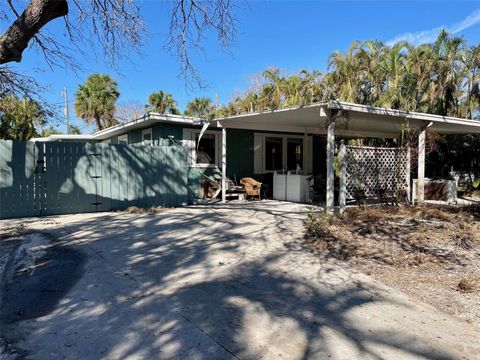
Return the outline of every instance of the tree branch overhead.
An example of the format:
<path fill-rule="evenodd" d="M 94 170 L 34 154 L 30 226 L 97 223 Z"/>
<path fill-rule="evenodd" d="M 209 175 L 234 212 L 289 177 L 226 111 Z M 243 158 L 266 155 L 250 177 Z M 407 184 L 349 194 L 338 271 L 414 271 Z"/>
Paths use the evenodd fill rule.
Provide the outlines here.
<path fill-rule="evenodd" d="M 0 64 L 4 64 L 13 61 L 20 62 L 24 51 L 28 46 L 29 42 L 33 39 L 43 26 L 54 19 L 68 14 L 68 5 L 66 0 L 32 0 L 23 12 L 12 24 L 0 38 Z"/>

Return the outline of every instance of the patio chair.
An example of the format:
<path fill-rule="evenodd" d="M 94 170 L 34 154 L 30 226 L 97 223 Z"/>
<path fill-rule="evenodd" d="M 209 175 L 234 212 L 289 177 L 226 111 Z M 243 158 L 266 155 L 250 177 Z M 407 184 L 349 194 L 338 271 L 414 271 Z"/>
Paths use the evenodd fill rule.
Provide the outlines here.
<path fill-rule="evenodd" d="M 255 197 L 258 196 L 258 200 L 261 200 L 261 191 L 262 183 L 257 181 L 252 178 L 248 177 L 247 177 L 240 179 L 240 184 L 244 187 L 247 198 L 249 196 Z"/>

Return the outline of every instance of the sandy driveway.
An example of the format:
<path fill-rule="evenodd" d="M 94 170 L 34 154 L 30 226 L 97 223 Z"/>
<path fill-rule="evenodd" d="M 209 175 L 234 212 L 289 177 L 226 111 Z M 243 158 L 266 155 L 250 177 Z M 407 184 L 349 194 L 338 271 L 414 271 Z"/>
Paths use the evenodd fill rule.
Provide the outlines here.
<path fill-rule="evenodd" d="M 394 290 L 385 287 L 339 264 L 322 262 L 302 246 L 303 220 L 308 206 L 273 202 L 263 202 L 244 205 L 239 204 L 181 208 L 154 215 L 116 214 L 108 213 L 64 216 L 27 220 L 27 229 L 43 231 L 47 242 L 37 263 L 28 271 L 19 271 L 8 286 L 2 306 L 2 334 L 29 358 L 36 359 L 217 359 L 239 358 L 244 359 L 369 359 L 431 358 L 440 359 L 480 359 L 480 334 L 474 328 Z"/>

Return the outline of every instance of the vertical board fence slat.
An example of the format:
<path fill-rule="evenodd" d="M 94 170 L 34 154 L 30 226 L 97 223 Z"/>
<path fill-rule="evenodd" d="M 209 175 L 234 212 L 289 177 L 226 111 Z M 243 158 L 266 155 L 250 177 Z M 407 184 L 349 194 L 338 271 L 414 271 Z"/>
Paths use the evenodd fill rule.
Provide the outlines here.
<path fill-rule="evenodd" d="M 147 207 L 152 206 L 178 206 L 186 202 L 187 194 L 187 179 L 188 167 L 186 158 L 182 147 L 161 145 L 157 146 L 50 142 L 40 143 L 20 142 L 0 139 L 0 219 L 6 218 L 88 212 L 126 209 L 130 205 Z"/>
<path fill-rule="evenodd" d="M 152 206 L 151 200 L 149 199 L 148 194 L 148 179 L 152 170 L 149 166 L 146 165 L 150 162 L 148 162 L 149 148 L 151 146 L 144 145 L 142 151 L 142 169 L 143 167 L 142 176 L 142 183 L 140 188 L 142 195 L 142 206 L 145 207 Z"/>
<path fill-rule="evenodd" d="M 160 198 L 161 206 L 167 206 L 167 203 L 165 194 L 167 190 L 166 185 L 166 165 L 165 161 L 167 148 L 166 147 L 162 147 L 161 149 L 160 147 L 159 158 L 159 166 L 161 170 L 159 176 L 159 182 L 158 180 L 159 188 L 159 194 Z"/>
<path fill-rule="evenodd" d="M 20 164 L 23 166 L 14 166 L 18 162 L 20 162 L 25 159 L 25 148 L 23 143 L 17 142 L 13 142 L 12 167 L 14 165 L 13 178 L 13 184 L 15 191 L 15 195 L 11 197 L 12 207 L 13 212 L 17 217 L 20 212 L 23 205 L 23 199 L 22 186 L 24 182 L 23 175 L 24 177 L 24 164 Z"/>
<path fill-rule="evenodd" d="M 50 215 L 51 211 L 51 204 L 53 195 L 51 187 L 51 183 L 50 179 L 51 175 L 54 171 L 53 164 L 52 166 L 53 157 L 51 153 L 51 149 L 52 143 L 45 143 L 45 170 L 46 168 L 45 177 L 45 200 L 44 215 Z"/>
<path fill-rule="evenodd" d="M 170 204 L 175 204 L 177 201 L 179 197 L 179 193 L 177 183 L 177 179 L 180 175 L 180 173 L 177 168 L 177 162 L 175 157 L 177 154 L 177 148 L 178 147 L 174 146 L 169 148 L 170 155 L 168 158 L 172 168 L 170 176 L 171 191 L 169 192 L 170 196 Z"/>
<path fill-rule="evenodd" d="M 111 154 L 111 161 L 110 165 L 111 167 L 110 176 L 110 180 L 112 192 L 112 210 L 116 210 L 120 209 L 120 183 L 119 174 L 118 151 L 118 144 L 109 146 Z"/>
<path fill-rule="evenodd" d="M 29 142 L 27 152 L 28 150 L 27 160 L 26 158 L 27 163 L 28 181 L 27 187 L 28 187 L 27 199 L 27 203 L 28 211 L 32 217 L 35 213 L 34 202 L 34 184 L 35 162 L 35 147 L 34 143 Z"/>
<path fill-rule="evenodd" d="M 0 143 L 0 218 L 6 218 L 13 217 L 12 215 L 13 213 L 10 207 L 10 196 L 13 192 L 12 186 L 13 182 L 13 170 L 11 166 L 11 163 L 13 151 L 12 148 L 13 142 L 9 140 L 1 140 Z"/>
<path fill-rule="evenodd" d="M 118 153 L 118 166 L 120 186 L 119 189 L 119 197 L 120 201 L 119 205 L 119 209 L 128 208 L 128 167 L 127 160 L 125 156 L 125 149 L 127 145 L 121 145 L 117 145 Z"/>
<path fill-rule="evenodd" d="M 107 211 L 111 209 L 111 194 L 109 185 L 110 185 L 108 177 L 108 171 L 110 161 L 109 152 L 109 147 L 105 144 L 97 144 L 100 146 L 102 155 L 100 160 L 101 166 L 101 185 L 102 211 Z"/>
<path fill-rule="evenodd" d="M 18 197 L 21 190 L 21 181 L 20 176 L 22 167 L 18 166 L 14 166 L 15 162 L 19 161 L 23 154 L 23 152 L 18 142 L 13 142 L 12 151 L 11 163 L 13 175 L 13 188 L 14 192 Z M 12 193 L 9 200 L 13 216 L 17 217 L 19 212 L 18 205 L 21 201 L 21 198 L 14 201 L 14 197 Z"/>
<path fill-rule="evenodd" d="M 34 180 L 35 184 L 35 197 L 36 215 L 43 215 L 45 212 L 45 161 L 45 153 L 44 149 L 45 145 L 44 143 L 35 143 L 36 157 L 36 175 Z"/>
<path fill-rule="evenodd" d="M 156 203 L 153 188 L 154 180 L 153 175 L 155 171 L 154 167 L 153 166 L 153 146 L 149 146 L 148 149 L 148 155 L 146 165 L 147 163 L 149 168 L 148 170 L 148 174 L 146 186 L 146 195 L 148 199 L 150 206 L 159 206 Z"/>

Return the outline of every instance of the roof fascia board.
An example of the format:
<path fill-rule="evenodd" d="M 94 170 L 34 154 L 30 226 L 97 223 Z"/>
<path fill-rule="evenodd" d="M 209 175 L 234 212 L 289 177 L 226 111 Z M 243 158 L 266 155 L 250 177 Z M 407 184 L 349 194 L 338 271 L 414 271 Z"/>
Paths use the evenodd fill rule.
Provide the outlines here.
<path fill-rule="evenodd" d="M 351 103 L 335 101 L 330 101 L 327 106 L 330 109 L 344 110 L 358 112 L 380 115 L 400 117 L 410 119 L 443 123 L 472 126 L 473 127 L 480 127 L 480 122 L 474 120 L 443 116 L 439 115 L 406 111 L 402 110 L 389 109 Z"/>
<path fill-rule="evenodd" d="M 231 122 L 225 125 L 227 129 L 242 129 L 256 131 L 302 134 L 306 132 L 309 134 L 318 135 L 326 135 L 327 131 L 325 124 L 321 124 L 317 127 L 307 127 L 283 126 L 271 125 L 271 126 L 259 124 L 246 123 L 241 121 Z M 390 138 L 394 138 L 398 137 L 398 133 L 390 132 L 366 131 L 358 130 L 344 130 L 338 127 L 335 131 L 336 136 L 353 138 L 354 137 Z"/>
<path fill-rule="evenodd" d="M 241 121 L 233 122 L 229 122 L 223 125 L 229 129 L 243 129 L 247 130 L 268 131 L 284 132 L 293 133 L 304 133 L 306 127 L 294 126 L 270 125 L 257 124 L 244 122 Z"/>
<path fill-rule="evenodd" d="M 114 133 L 121 131 L 126 130 L 132 127 L 148 121 L 152 120 L 156 122 L 164 122 L 182 124 L 195 125 L 200 126 L 204 124 L 207 120 L 190 117 L 183 116 L 179 115 L 163 114 L 155 113 L 148 113 L 137 119 L 98 131 L 93 134 L 93 139 L 104 139 L 110 137 Z"/>
<path fill-rule="evenodd" d="M 325 109 L 327 109 L 328 103 L 322 102 L 320 103 L 315 103 L 307 105 L 300 105 L 287 107 L 279 109 L 262 111 L 252 112 L 229 116 L 219 118 L 215 118 L 214 121 L 220 121 L 218 122 L 238 120 L 242 118 L 255 116 L 267 114 L 273 114 L 291 111 L 293 110 L 313 108 L 318 107 L 320 108 L 320 112 L 319 117 L 326 117 Z"/>
<path fill-rule="evenodd" d="M 47 137 L 33 138 L 28 141 L 39 142 L 45 142 L 59 140 L 90 140 L 93 138 L 91 134 L 52 134 Z"/>

